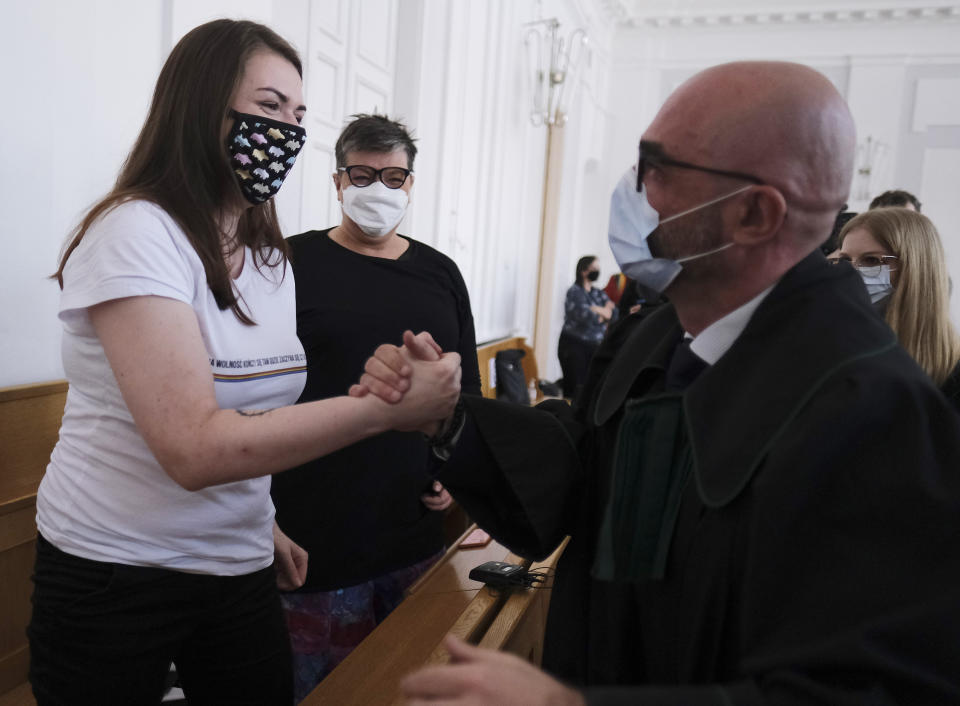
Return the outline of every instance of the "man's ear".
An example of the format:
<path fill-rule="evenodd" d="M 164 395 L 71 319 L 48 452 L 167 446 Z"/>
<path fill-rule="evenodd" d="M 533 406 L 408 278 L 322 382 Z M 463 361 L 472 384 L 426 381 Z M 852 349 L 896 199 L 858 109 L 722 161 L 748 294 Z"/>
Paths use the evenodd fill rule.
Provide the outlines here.
<path fill-rule="evenodd" d="M 748 246 L 761 244 L 774 238 L 781 229 L 787 214 L 787 205 L 782 193 L 773 186 L 759 185 L 744 194 L 739 201 L 735 213 L 736 221 L 733 225 L 733 242 Z"/>
<path fill-rule="evenodd" d="M 341 180 L 342 174 L 338 171 L 331 174 L 332 180 L 337 191 L 337 200 L 342 203 L 343 197 L 342 198 Z"/>

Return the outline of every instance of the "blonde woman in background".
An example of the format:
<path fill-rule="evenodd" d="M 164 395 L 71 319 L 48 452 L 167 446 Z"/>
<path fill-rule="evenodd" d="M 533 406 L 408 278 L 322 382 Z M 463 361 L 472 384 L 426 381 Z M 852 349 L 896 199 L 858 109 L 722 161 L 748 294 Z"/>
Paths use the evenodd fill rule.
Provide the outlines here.
<path fill-rule="evenodd" d="M 849 261 L 863 277 L 871 298 L 902 345 L 927 373 L 956 407 L 960 410 L 960 338 L 949 317 L 950 280 L 947 273 L 944 250 L 936 228 L 926 216 L 906 208 L 880 208 L 861 213 L 846 224 L 839 236 L 840 248 L 829 257 L 832 262 Z"/>

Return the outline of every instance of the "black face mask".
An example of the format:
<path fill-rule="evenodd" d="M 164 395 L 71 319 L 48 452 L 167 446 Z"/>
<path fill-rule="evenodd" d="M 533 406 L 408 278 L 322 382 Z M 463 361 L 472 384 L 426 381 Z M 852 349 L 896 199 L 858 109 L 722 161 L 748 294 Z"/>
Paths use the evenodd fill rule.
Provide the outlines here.
<path fill-rule="evenodd" d="M 231 111 L 235 123 L 227 136 L 227 146 L 232 166 L 243 195 L 250 203 L 257 205 L 271 198 L 276 194 L 293 165 L 305 141 L 306 133 L 304 128 L 259 116 Z"/>
<path fill-rule="evenodd" d="M 598 280 L 600 275 L 599 271 L 589 271 L 586 276 L 589 281 L 594 282 Z"/>

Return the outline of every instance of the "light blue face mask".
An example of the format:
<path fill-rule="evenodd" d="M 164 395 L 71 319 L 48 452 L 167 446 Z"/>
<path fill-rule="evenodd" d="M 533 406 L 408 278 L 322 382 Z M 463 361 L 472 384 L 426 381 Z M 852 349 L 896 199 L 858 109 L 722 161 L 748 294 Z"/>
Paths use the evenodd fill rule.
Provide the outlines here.
<path fill-rule="evenodd" d="M 876 303 L 891 294 L 893 290 L 893 286 L 891 282 L 891 271 L 890 266 L 885 264 L 880 266 L 879 274 L 873 275 L 868 275 L 858 268 L 858 272 L 863 280 L 872 303 Z"/>
<path fill-rule="evenodd" d="M 661 225 L 727 199 L 752 187 L 748 185 L 726 194 L 661 220 L 659 214 L 648 202 L 645 187 L 641 192 L 636 192 L 636 167 L 630 167 L 619 181 L 611 197 L 610 216 L 608 238 L 611 249 L 622 272 L 649 289 L 661 294 L 683 270 L 682 263 L 717 253 L 732 246 L 732 242 L 705 252 L 684 257 L 677 260 L 653 257 L 648 244 L 648 237 Z"/>

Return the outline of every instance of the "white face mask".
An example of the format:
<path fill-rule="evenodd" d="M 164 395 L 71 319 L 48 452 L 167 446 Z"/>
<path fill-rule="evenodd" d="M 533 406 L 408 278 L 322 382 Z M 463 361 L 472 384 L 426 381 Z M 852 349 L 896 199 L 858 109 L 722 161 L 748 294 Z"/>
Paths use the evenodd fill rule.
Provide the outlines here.
<path fill-rule="evenodd" d="M 881 265 L 879 274 L 875 275 L 867 275 L 858 269 L 858 272 L 863 280 L 872 303 L 876 303 L 881 300 L 890 295 L 893 290 L 893 286 L 891 282 L 891 270 L 889 265 Z"/>
<path fill-rule="evenodd" d="M 734 244 L 728 243 L 717 248 L 678 259 L 658 258 L 653 257 L 647 241 L 658 226 L 722 201 L 751 188 L 749 185 L 661 220 L 659 214 L 648 202 L 645 188 L 640 192 L 636 192 L 636 167 L 631 167 L 620 179 L 611 197 L 610 218 L 608 237 L 612 252 L 623 273 L 659 294 L 667 288 L 682 270 L 682 263 L 717 253 L 730 247 Z"/>
<path fill-rule="evenodd" d="M 367 235 L 373 237 L 383 237 L 390 233 L 402 220 L 409 202 L 408 193 L 402 189 L 390 189 L 378 180 L 363 188 L 350 184 L 342 190 L 342 207 L 345 214 Z"/>

